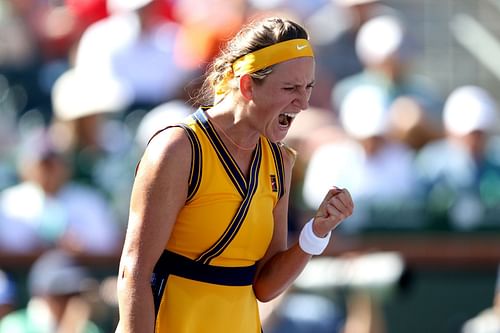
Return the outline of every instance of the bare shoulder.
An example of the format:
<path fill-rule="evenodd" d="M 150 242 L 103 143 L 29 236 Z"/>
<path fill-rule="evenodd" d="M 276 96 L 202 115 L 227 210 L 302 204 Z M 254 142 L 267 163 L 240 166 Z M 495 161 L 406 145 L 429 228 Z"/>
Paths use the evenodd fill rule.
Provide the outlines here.
<path fill-rule="evenodd" d="M 284 167 L 286 171 L 291 171 L 294 165 L 297 158 L 297 152 L 292 148 L 286 144 L 281 142 L 280 147 L 283 158 Z"/>
<path fill-rule="evenodd" d="M 164 178 L 177 178 L 177 180 L 186 179 L 190 169 L 191 159 L 191 144 L 185 130 L 179 127 L 171 127 L 156 134 L 151 140 L 146 148 L 137 168 L 136 178 L 152 179 Z"/>
<path fill-rule="evenodd" d="M 166 201 L 171 207 L 171 211 L 175 211 L 184 203 L 187 193 L 191 163 L 191 148 L 189 140 L 183 128 L 171 127 L 155 135 L 149 143 L 141 159 L 137 169 L 132 196 L 132 203 L 133 207 L 140 211 L 146 206 L 154 202 L 154 207 L 164 207 Z"/>
<path fill-rule="evenodd" d="M 148 144 L 141 160 L 141 164 L 152 166 L 156 168 L 162 168 L 167 164 L 169 165 L 174 164 L 183 167 L 189 165 L 191 156 L 191 146 L 185 130 L 179 127 L 171 127 L 160 132 L 155 135 Z"/>

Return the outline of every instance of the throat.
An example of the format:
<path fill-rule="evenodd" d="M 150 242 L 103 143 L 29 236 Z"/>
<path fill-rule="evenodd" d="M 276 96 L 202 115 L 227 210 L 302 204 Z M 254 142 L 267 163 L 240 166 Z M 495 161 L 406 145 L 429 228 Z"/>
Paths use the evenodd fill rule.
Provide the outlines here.
<path fill-rule="evenodd" d="M 255 143 L 251 145 L 244 145 L 236 143 L 235 140 L 233 140 L 229 134 L 228 134 L 220 127 L 214 122 L 212 122 L 212 123 L 217 130 L 221 133 L 223 134 L 223 136 L 231 145 L 240 150 L 247 151 L 253 151 L 255 148 L 257 144 L 258 143 Z"/>

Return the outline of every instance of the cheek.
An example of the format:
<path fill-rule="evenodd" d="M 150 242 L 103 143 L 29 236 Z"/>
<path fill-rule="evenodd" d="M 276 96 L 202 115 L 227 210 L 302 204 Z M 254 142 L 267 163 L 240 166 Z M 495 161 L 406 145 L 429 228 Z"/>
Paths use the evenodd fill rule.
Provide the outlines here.
<path fill-rule="evenodd" d="M 274 109 L 279 109 L 287 106 L 293 102 L 293 97 L 290 93 L 282 91 L 273 91 L 268 95 L 269 99 L 269 105 Z"/>
<path fill-rule="evenodd" d="M 255 104 L 258 108 L 260 114 L 268 114 L 269 112 L 268 110 L 272 109 L 276 103 L 276 99 L 274 98 L 278 95 L 271 90 L 267 92 L 259 95 L 256 99 L 254 99 Z"/>
<path fill-rule="evenodd" d="M 279 115 L 280 114 L 284 112 L 290 104 L 292 102 L 288 99 L 279 98 L 277 95 L 276 98 L 270 100 L 265 108 L 261 110 L 263 118 L 263 119 L 272 120 L 276 119 Z"/>
<path fill-rule="evenodd" d="M 259 114 L 262 118 L 260 119 L 271 119 L 276 118 L 279 114 L 283 112 L 283 109 L 287 108 L 293 101 L 291 94 L 279 89 L 269 88 L 271 89 L 262 89 L 256 97 L 255 102 L 259 110 Z"/>

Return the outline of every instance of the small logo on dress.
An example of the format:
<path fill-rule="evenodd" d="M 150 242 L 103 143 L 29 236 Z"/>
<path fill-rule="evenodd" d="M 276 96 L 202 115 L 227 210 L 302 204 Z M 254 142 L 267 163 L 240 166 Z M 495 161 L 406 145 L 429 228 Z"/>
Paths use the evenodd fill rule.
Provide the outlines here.
<path fill-rule="evenodd" d="M 296 45 L 297 50 L 301 51 L 302 50 L 306 48 L 308 46 L 306 45 Z"/>
<path fill-rule="evenodd" d="M 278 191 L 277 186 L 276 176 L 274 175 L 270 175 L 271 184 L 272 190 L 273 192 L 277 192 Z"/>

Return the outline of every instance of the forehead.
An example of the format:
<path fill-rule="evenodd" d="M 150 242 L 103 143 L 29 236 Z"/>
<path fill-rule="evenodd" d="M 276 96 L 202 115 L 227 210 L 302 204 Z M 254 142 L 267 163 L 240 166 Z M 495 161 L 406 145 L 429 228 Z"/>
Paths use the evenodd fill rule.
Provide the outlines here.
<path fill-rule="evenodd" d="M 315 61 L 313 57 L 300 57 L 276 64 L 273 69 L 269 78 L 273 77 L 273 81 L 288 82 L 305 83 L 309 83 L 314 80 L 315 72 Z"/>

